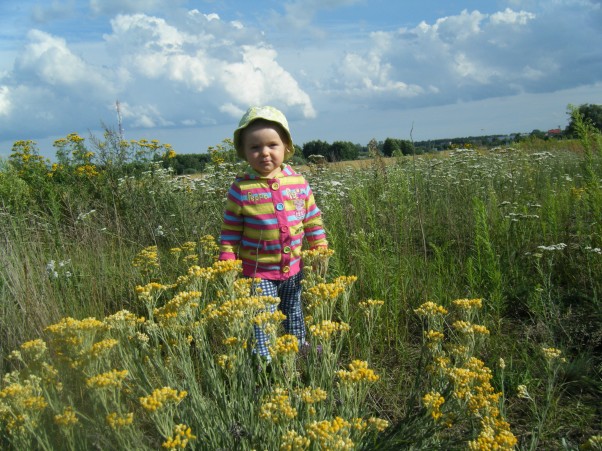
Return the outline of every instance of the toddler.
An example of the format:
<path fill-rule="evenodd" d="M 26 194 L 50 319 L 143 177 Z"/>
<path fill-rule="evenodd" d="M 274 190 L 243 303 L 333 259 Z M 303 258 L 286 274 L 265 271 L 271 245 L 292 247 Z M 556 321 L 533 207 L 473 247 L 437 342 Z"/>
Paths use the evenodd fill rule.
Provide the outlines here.
<path fill-rule="evenodd" d="M 249 163 L 244 173 L 238 175 L 229 189 L 220 240 L 220 260 L 241 259 L 244 276 L 261 279 L 258 287 L 263 295 L 280 298 L 278 307 L 287 318 L 283 323 L 286 333 L 295 335 L 302 346 L 305 342 L 305 327 L 301 303 L 301 285 L 302 273 L 301 250 L 303 238 L 307 239 L 311 248 L 326 247 L 327 243 L 320 212 L 315 202 L 311 189 L 303 176 L 295 172 L 285 161 L 291 158 L 295 151 L 286 118 L 278 109 L 268 106 L 249 108 L 240 121 L 238 128 L 234 132 L 234 144 L 237 154 Z M 255 325 L 256 352 L 269 361 L 268 338 L 263 329 Z"/>

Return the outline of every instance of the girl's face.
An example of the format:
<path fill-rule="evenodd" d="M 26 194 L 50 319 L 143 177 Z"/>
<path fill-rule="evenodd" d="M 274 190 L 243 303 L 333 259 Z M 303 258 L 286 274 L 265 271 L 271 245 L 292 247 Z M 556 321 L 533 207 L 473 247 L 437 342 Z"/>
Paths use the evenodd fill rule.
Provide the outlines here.
<path fill-rule="evenodd" d="M 277 126 L 262 122 L 254 122 L 243 131 L 242 141 L 245 157 L 253 169 L 263 177 L 272 178 L 281 172 L 281 168 L 287 149 L 279 131 Z"/>

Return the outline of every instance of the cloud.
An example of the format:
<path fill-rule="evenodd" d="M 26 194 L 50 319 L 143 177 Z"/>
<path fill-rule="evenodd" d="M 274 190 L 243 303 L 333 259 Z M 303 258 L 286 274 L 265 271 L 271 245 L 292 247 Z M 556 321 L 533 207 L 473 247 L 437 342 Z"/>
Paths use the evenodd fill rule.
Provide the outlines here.
<path fill-rule="evenodd" d="M 602 37 L 602 33 L 591 24 L 578 28 L 579 18 L 583 19 L 585 11 L 571 12 L 575 28 L 567 29 L 567 22 L 562 26 L 565 2 L 558 2 L 563 4 L 553 11 L 534 12 L 509 8 L 492 14 L 464 10 L 460 14 L 440 18 L 429 24 L 423 21 L 415 27 L 371 33 L 369 41 L 364 47 L 348 52 L 333 64 L 334 78 L 324 86 L 323 93 L 333 101 L 338 100 L 367 102 L 372 97 L 374 105 L 406 108 L 445 104 L 527 92 L 548 92 L 598 81 L 602 72 L 602 53 L 591 45 Z M 592 54 L 586 62 L 574 61 L 585 54 Z M 575 75 L 575 70 L 588 65 L 590 70 Z M 591 10 L 596 11 L 595 5 L 588 3 Z M 556 21 L 560 23 L 556 27 L 549 25 Z"/>
<path fill-rule="evenodd" d="M 58 91 L 69 90 L 69 94 L 75 92 L 81 95 L 103 97 L 114 92 L 113 85 L 105 75 L 97 67 L 93 67 L 80 57 L 74 54 L 68 47 L 64 39 L 33 29 L 28 34 L 28 42 L 25 46 L 24 50 L 15 61 L 15 75 L 21 80 L 47 87 Z"/>
<path fill-rule="evenodd" d="M 89 0 L 89 6 L 92 12 L 96 14 L 112 15 L 120 13 L 133 13 L 141 11 L 150 11 L 169 10 L 182 4 L 185 3 L 185 0 Z"/>
<path fill-rule="evenodd" d="M 130 129 L 214 124 L 231 120 L 231 115 L 245 110 L 250 103 L 279 105 L 295 116 L 312 117 L 316 114 L 310 96 L 278 61 L 278 53 L 264 39 L 261 33 L 244 27 L 239 21 L 225 22 L 215 13 L 203 14 L 196 10 L 174 12 L 169 19 L 143 14 L 119 14 L 110 20 L 111 32 L 105 35 L 103 52 L 86 51 L 86 44 L 78 45 L 78 52 L 63 38 L 34 28 L 27 35 L 27 41 L 15 60 L 13 69 L 4 74 L 0 94 L 0 113 L 12 126 L 7 127 L 13 135 L 44 132 L 71 119 L 70 127 L 77 129 L 93 127 L 114 116 L 115 100 L 120 99 L 125 128 Z"/>
<path fill-rule="evenodd" d="M 0 86 L 0 116 L 8 116 L 11 110 L 10 91 L 8 86 Z"/>

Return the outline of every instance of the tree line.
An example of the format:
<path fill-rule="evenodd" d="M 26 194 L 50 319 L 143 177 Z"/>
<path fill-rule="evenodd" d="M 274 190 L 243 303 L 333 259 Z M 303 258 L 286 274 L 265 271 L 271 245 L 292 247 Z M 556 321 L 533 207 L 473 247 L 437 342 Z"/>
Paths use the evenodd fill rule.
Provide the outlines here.
<path fill-rule="evenodd" d="M 494 135 L 474 136 L 418 141 L 414 142 L 410 140 L 388 137 L 383 141 L 371 140 L 366 146 L 348 141 L 336 141 L 332 143 L 321 140 L 308 141 L 301 146 L 295 145 L 296 150 L 293 159 L 293 164 L 305 164 L 311 155 L 321 156 L 329 162 L 353 160 L 364 158 L 378 154 L 387 157 L 409 155 L 417 155 L 462 147 L 494 147 L 508 145 L 527 138 L 552 139 L 574 138 L 578 135 L 573 111 L 581 115 L 584 121 L 602 131 L 602 105 L 590 104 L 583 104 L 578 107 L 569 106 L 570 117 L 568 126 L 564 130 L 558 129 L 556 133 L 551 134 L 546 131 L 534 130 L 530 133 L 513 133 L 506 135 Z M 178 154 L 172 161 L 172 166 L 178 174 L 189 174 L 203 171 L 207 163 L 211 161 L 211 152 L 199 154 Z"/>

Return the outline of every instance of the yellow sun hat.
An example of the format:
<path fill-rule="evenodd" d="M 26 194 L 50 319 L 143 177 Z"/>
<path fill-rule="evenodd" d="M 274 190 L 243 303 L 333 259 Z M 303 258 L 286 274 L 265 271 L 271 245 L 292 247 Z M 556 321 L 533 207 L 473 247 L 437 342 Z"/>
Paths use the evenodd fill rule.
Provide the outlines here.
<path fill-rule="evenodd" d="M 255 121 L 260 119 L 275 123 L 279 125 L 285 133 L 288 140 L 288 150 L 286 153 L 285 159 L 291 158 L 295 150 L 286 117 L 281 111 L 271 106 L 253 106 L 248 109 L 241 119 L 238 127 L 234 132 L 233 138 L 236 151 L 240 158 L 245 159 L 243 146 L 241 140 L 241 132 Z"/>

